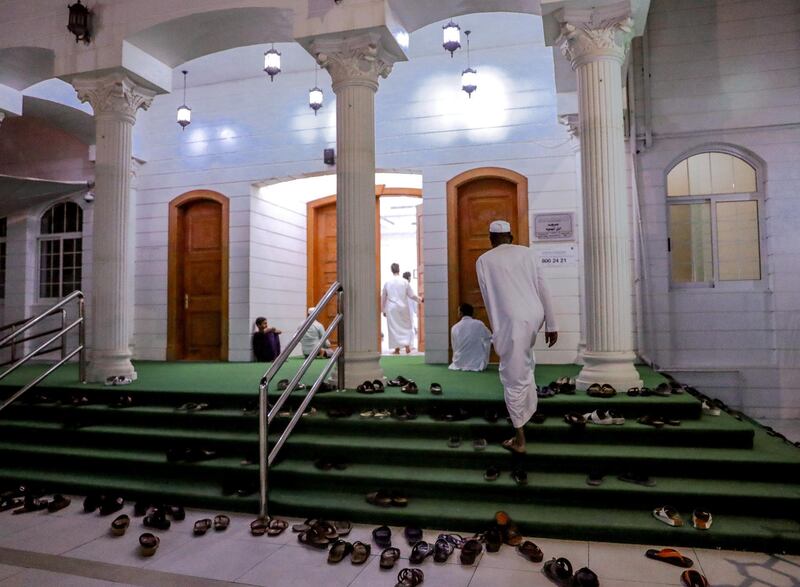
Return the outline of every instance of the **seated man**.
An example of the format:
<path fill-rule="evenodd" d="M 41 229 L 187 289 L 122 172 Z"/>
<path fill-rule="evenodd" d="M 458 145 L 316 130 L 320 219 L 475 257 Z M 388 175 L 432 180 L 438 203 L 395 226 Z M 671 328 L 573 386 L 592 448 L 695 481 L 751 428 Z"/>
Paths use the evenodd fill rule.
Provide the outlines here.
<path fill-rule="evenodd" d="M 474 371 L 483 371 L 488 365 L 492 334 L 482 321 L 473 318 L 474 308 L 471 304 L 461 303 L 459 307 L 460 321 L 451 328 L 451 344 L 453 352 L 452 363 L 448 366 L 451 370 Z"/>
<path fill-rule="evenodd" d="M 258 317 L 255 322 L 255 330 L 252 336 L 252 348 L 257 362 L 272 362 L 278 357 L 281 351 L 279 335 L 283 332 L 273 327 L 269 327 L 266 317 Z"/>
<path fill-rule="evenodd" d="M 324 336 L 325 329 L 320 322 L 315 320 L 303 336 L 301 340 L 301 347 L 304 357 L 308 357 L 313 352 L 315 347 Z M 330 348 L 330 343 L 327 339 L 319 351 L 317 357 L 331 357 L 333 352 Z M 309 315 L 316 309 L 313 307 L 309 307 L 307 315 Z"/>

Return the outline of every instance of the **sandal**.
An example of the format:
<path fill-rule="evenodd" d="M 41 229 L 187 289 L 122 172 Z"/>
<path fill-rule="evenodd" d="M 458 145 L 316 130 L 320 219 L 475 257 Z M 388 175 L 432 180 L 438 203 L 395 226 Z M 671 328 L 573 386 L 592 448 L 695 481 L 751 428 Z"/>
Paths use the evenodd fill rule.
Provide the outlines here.
<path fill-rule="evenodd" d="M 194 524 L 193 529 L 193 534 L 197 536 L 204 535 L 212 526 L 212 520 L 207 518 L 196 521 Z M 252 523 L 251 526 L 252 529 Z"/>
<path fill-rule="evenodd" d="M 363 394 L 375 394 L 375 389 L 373 383 L 370 381 L 364 381 L 362 384 L 358 385 L 356 391 Z"/>
<path fill-rule="evenodd" d="M 400 571 L 398 575 L 395 587 L 416 587 L 424 582 L 424 574 L 421 569 L 411 568 L 405 568 Z"/>
<path fill-rule="evenodd" d="M 388 507 L 392 505 L 392 498 L 389 493 L 384 490 L 377 490 L 379 491 L 368 493 L 366 496 L 366 501 L 371 504 L 381 507 Z"/>
<path fill-rule="evenodd" d="M 680 527 L 684 525 L 684 522 L 680 516 L 679 512 L 671 506 L 666 505 L 653 510 L 653 516 L 658 520 L 670 526 L 676 527 Z"/>
<path fill-rule="evenodd" d="M 435 562 L 442 563 L 446 562 L 454 550 L 454 546 L 450 542 L 443 538 L 438 538 L 434 546 L 434 552 L 433 557 Z"/>
<path fill-rule="evenodd" d="M 120 536 L 124 535 L 126 531 L 130 524 L 130 517 L 124 514 L 119 516 L 112 522 L 110 527 L 112 535 L 116 536 Z"/>
<path fill-rule="evenodd" d="M 420 542 L 423 538 L 423 532 L 421 528 L 417 527 L 406 527 L 404 531 L 404 535 L 409 545 L 413 547 L 416 543 Z"/>
<path fill-rule="evenodd" d="M 266 534 L 268 527 L 268 522 L 262 518 L 258 518 L 250 523 L 250 527 L 251 535 L 256 536 L 262 536 Z"/>
<path fill-rule="evenodd" d="M 476 557 L 482 552 L 483 548 L 480 542 L 475 539 L 469 539 L 464 544 L 461 550 L 460 559 L 461 563 L 465 565 L 470 565 L 474 564 Z"/>
<path fill-rule="evenodd" d="M 431 383 L 430 387 L 430 391 L 432 395 L 441 395 L 443 394 L 443 390 L 441 385 L 437 383 Z"/>
<path fill-rule="evenodd" d="M 576 429 L 580 429 L 585 428 L 586 421 L 583 415 L 575 412 L 570 412 L 565 414 L 563 418 L 565 422 L 571 426 Z"/>
<path fill-rule="evenodd" d="M 599 587 L 599 579 L 597 575 L 587 567 L 580 568 L 572 578 L 572 587 Z"/>
<path fill-rule="evenodd" d="M 353 551 L 353 544 L 343 540 L 336 540 L 331 547 L 328 553 L 327 562 L 330 564 L 335 564 L 339 563 Z"/>
<path fill-rule="evenodd" d="M 385 388 L 385 387 L 382 381 L 378 379 L 377 379 L 372 382 L 372 383 L 374 390 L 375 393 L 380 393 L 384 392 Z"/>
<path fill-rule="evenodd" d="M 158 548 L 160 541 L 159 537 L 156 536 L 151 533 L 144 533 L 139 536 L 140 549 L 142 556 L 148 557 L 153 556 Z"/>
<path fill-rule="evenodd" d="M 527 485 L 528 481 L 528 477 L 526 472 L 524 470 L 518 469 L 511 472 L 511 478 L 515 481 L 517 485 Z"/>
<path fill-rule="evenodd" d="M 356 541 L 352 546 L 351 563 L 355 565 L 360 565 L 365 563 L 369 558 L 371 550 L 371 546 L 360 541 Z"/>
<path fill-rule="evenodd" d="M 381 552 L 379 565 L 381 569 L 389 569 L 393 568 L 395 564 L 400 558 L 400 550 L 395 547 L 388 547 Z"/>
<path fill-rule="evenodd" d="M 544 573 L 549 579 L 557 584 L 566 586 L 573 576 L 573 571 L 571 563 L 567 558 L 553 558 L 545 563 L 543 569 Z"/>
<path fill-rule="evenodd" d="M 658 560 L 670 564 L 684 568 L 688 568 L 693 566 L 693 561 L 687 557 L 683 556 L 679 551 L 669 548 L 665 548 L 660 550 L 651 549 L 646 551 L 645 556 L 654 560 Z"/>
<path fill-rule="evenodd" d="M 384 525 L 373 530 L 372 535 L 373 539 L 378 546 L 383 549 L 391 547 L 391 535 L 392 533 L 389 527 Z"/>
<path fill-rule="evenodd" d="M 692 515 L 692 525 L 695 529 L 702 530 L 707 530 L 711 527 L 713 520 L 711 513 L 703 510 L 695 509 Z"/>
<path fill-rule="evenodd" d="M 217 515 L 214 519 L 214 527 L 215 531 L 224 531 L 229 527 L 230 523 L 230 518 L 226 515 Z"/>
<path fill-rule="evenodd" d="M 457 534 L 440 534 L 437 539 L 444 539 L 451 543 L 454 547 L 459 549 L 462 548 L 465 541 L 461 535 Z"/>
<path fill-rule="evenodd" d="M 391 492 L 391 505 L 397 507 L 407 507 L 408 503 L 408 498 L 404 495 L 398 492 Z"/>
<path fill-rule="evenodd" d="M 530 541 L 527 540 L 518 546 L 518 551 L 532 562 L 537 563 L 543 561 L 543 553 L 537 545 Z"/>
<path fill-rule="evenodd" d="M 414 545 L 410 554 L 409 561 L 413 564 L 420 564 L 429 556 L 433 554 L 433 549 L 430 544 L 425 541 L 419 541 Z"/>
<path fill-rule="evenodd" d="M 460 447 L 462 441 L 460 436 L 451 436 L 449 439 L 447 444 L 449 448 L 456 448 Z"/>
<path fill-rule="evenodd" d="M 484 538 L 486 545 L 486 551 L 492 553 L 498 552 L 502 545 L 503 541 L 502 532 L 497 528 L 495 527 L 490 529 L 485 533 Z"/>
<path fill-rule="evenodd" d="M 418 394 L 418 388 L 417 384 L 413 381 L 409 381 L 409 382 L 401 387 L 401 392 L 408 394 Z"/>
<path fill-rule="evenodd" d="M 495 522 L 503 537 L 505 543 L 511 546 L 518 546 L 522 541 L 522 536 L 518 531 L 516 525 L 510 518 L 506 512 L 498 511 L 495 515 Z"/>
<path fill-rule="evenodd" d="M 695 570 L 686 570 L 681 575 L 681 580 L 685 587 L 709 587 L 708 580 L 702 574 Z"/>
<path fill-rule="evenodd" d="M 118 496 L 114 497 L 110 496 L 100 500 L 99 509 L 99 515 L 104 516 L 109 515 L 120 510 L 124 507 L 124 499 Z"/>
<path fill-rule="evenodd" d="M 48 512 L 52 513 L 63 509 L 69 506 L 72 500 L 60 494 L 54 494 L 53 499 L 47 502 L 47 508 Z"/>
<path fill-rule="evenodd" d="M 488 443 L 487 443 L 486 439 L 482 438 L 478 438 L 473 441 L 473 449 L 476 451 L 482 451 L 486 449 Z"/>
<path fill-rule="evenodd" d="M 656 482 L 647 475 L 634 472 L 630 472 L 617 476 L 619 480 L 624 482 L 636 484 L 646 487 L 652 487 L 656 485 Z"/>
<path fill-rule="evenodd" d="M 500 474 L 500 470 L 496 466 L 492 465 L 487 468 L 484 474 L 484 479 L 487 481 L 495 481 L 499 478 Z"/>
<path fill-rule="evenodd" d="M 347 536 L 351 532 L 352 526 L 351 522 L 347 521 L 332 521 L 333 526 L 337 533 L 338 537 Z"/>
<path fill-rule="evenodd" d="M 267 525 L 266 530 L 267 536 L 272 537 L 277 536 L 284 532 L 288 527 L 288 522 L 281 519 L 276 518 L 270 520 Z"/>

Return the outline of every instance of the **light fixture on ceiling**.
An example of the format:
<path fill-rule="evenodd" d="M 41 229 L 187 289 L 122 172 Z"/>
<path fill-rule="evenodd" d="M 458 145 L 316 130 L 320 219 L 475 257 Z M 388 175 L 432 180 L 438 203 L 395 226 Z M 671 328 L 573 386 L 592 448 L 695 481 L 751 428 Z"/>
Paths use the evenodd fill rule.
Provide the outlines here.
<path fill-rule="evenodd" d="M 76 38 L 76 43 L 83 40 L 85 44 L 90 44 L 92 12 L 86 6 L 82 5 L 80 0 L 77 0 L 76 3 L 68 6 L 69 12 L 69 18 L 67 27 L 70 33 L 74 34 Z"/>
<path fill-rule="evenodd" d="M 187 70 L 182 70 L 184 78 L 183 97 L 183 103 L 177 110 L 177 122 L 183 129 L 191 123 L 191 109 L 186 104 L 186 79 L 188 72 Z"/>
<path fill-rule="evenodd" d="M 451 19 L 447 24 L 443 26 L 443 48 L 451 53 L 451 59 L 455 51 L 461 47 L 460 38 L 460 26 Z"/>
<path fill-rule="evenodd" d="M 264 53 L 264 72 L 268 74 L 271 82 L 274 81 L 274 76 L 281 72 L 281 53 L 274 49 L 274 42 L 271 49 Z"/>
<path fill-rule="evenodd" d="M 317 82 L 318 68 L 315 64 L 315 86 L 309 90 L 309 106 L 314 112 L 315 116 L 317 115 L 317 111 L 323 106 L 323 98 L 324 98 L 322 90 L 318 87 Z"/>
<path fill-rule="evenodd" d="M 468 67 L 462 71 L 461 78 L 462 86 L 462 90 L 466 92 L 471 99 L 471 95 L 477 88 L 477 71 L 471 67 L 470 60 L 470 47 L 469 36 L 471 32 L 470 30 L 465 30 L 465 33 L 467 45 L 467 53 Z"/>

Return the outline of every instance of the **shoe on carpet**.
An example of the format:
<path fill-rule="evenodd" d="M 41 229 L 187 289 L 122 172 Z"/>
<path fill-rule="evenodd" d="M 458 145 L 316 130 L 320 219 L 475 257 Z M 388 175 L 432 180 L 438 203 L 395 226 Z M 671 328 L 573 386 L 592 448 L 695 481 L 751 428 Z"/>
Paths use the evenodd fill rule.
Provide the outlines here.
<path fill-rule="evenodd" d="M 628 472 L 618 476 L 619 480 L 624 482 L 631 483 L 648 487 L 652 487 L 656 485 L 656 482 L 648 476 L 640 473 L 634 472 Z"/>
<path fill-rule="evenodd" d="M 575 412 L 570 412 L 565 414 L 563 418 L 566 423 L 570 425 L 574 429 L 581 429 L 585 428 L 586 420 L 583 415 Z"/>
<path fill-rule="evenodd" d="M 598 486 L 602 484 L 605 475 L 601 472 L 597 471 L 593 471 L 588 474 L 586 481 L 587 485 L 594 486 Z"/>
<path fill-rule="evenodd" d="M 660 507 L 653 510 L 653 516 L 658 520 L 670 526 L 676 527 L 680 527 L 684 525 L 684 522 L 677 510 L 670 506 L 667 505 Z"/>
<path fill-rule="evenodd" d="M 487 481 L 496 481 L 500 475 L 500 471 L 497 467 L 492 465 L 488 467 L 484 473 L 484 479 Z"/>
<path fill-rule="evenodd" d="M 711 513 L 705 510 L 695 509 L 692 515 L 692 525 L 695 529 L 702 530 L 707 530 L 711 527 L 713 520 Z"/>
<path fill-rule="evenodd" d="M 623 425 L 626 419 L 616 412 L 611 410 L 596 410 L 594 411 L 583 415 L 584 420 L 588 423 L 600 425 Z"/>
<path fill-rule="evenodd" d="M 518 469 L 511 472 L 511 477 L 517 485 L 527 485 L 528 481 L 528 475 L 524 470 Z"/>

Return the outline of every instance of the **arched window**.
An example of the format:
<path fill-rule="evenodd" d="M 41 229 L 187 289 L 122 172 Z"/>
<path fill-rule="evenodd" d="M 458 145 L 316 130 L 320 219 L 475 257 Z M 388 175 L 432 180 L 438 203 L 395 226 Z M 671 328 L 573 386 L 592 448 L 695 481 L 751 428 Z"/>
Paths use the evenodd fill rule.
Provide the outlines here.
<path fill-rule="evenodd" d="M 82 268 L 82 233 L 83 213 L 79 205 L 73 202 L 61 202 L 51 207 L 42 215 L 39 244 L 39 298 L 59 298 L 67 295 L 73 291 L 81 288 Z"/>
<path fill-rule="evenodd" d="M 666 179 L 669 214 L 669 245 L 671 280 L 673 284 L 701 284 L 713 287 L 720 282 L 761 280 L 761 250 L 759 224 L 761 197 L 756 169 L 744 159 L 728 152 L 709 150 L 682 159 L 669 170 Z"/>

